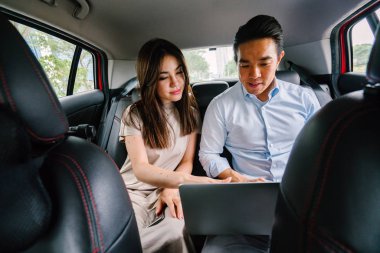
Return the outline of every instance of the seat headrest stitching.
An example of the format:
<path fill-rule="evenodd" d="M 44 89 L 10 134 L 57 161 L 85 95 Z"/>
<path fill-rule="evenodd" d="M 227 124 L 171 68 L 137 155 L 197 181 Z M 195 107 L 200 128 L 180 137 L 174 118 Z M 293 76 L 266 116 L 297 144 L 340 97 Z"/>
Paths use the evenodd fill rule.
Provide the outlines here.
<path fill-rule="evenodd" d="M 0 75 L 1 83 L 3 84 L 3 88 L 6 96 L 7 96 L 8 102 L 13 112 L 17 112 L 17 109 L 16 104 L 12 97 L 11 93 L 7 84 L 7 80 L 5 78 L 3 69 L 2 69 L 0 65 Z M 58 139 L 62 139 L 64 136 L 64 134 L 61 134 L 57 136 L 47 138 L 38 136 L 30 127 L 25 126 L 28 132 L 33 138 L 44 141 L 53 141 Z M 4 103 L 5 105 L 5 100 Z"/>
<path fill-rule="evenodd" d="M 43 84 L 43 88 L 47 91 L 49 98 L 49 99 L 55 110 L 56 115 L 57 115 L 65 127 L 66 128 L 68 128 L 68 123 L 63 114 L 52 95 L 49 86 L 46 82 L 46 80 L 42 77 L 40 72 L 35 63 L 31 57 L 30 53 L 29 48 L 25 48 L 27 47 L 23 41 L 22 41 L 21 45 L 22 45 L 24 53 L 27 57 L 33 68 L 33 69 L 42 83 Z"/>
<path fill-rule="evenodd" d="M 325 148 L 327 145 L 328 141 L 332 139 L 331 136 L 336 129 L 339 124 L 344 124 L 337 134 L 331 147 L 327 159 L 325 160 L 326 165 L 323 171 L 321 171 L 323 174 L 321 180 L 320 178 L 321 183 L 318 191 L 317 187 L 313 187 L 315 194 L 311 195 L 318 195 L 314 206 L 311 199 L 309 200 L 311 209 L 309 217 L 306 222 L 308 223 L 307 230 L 308 234 L 310 233 L 314 233 L 315 229 L 315 218 L 316 214 L 319 209 L 321 201 L 327 178 L 331 168 L 330 164 L 334 153 L 336 148 L 337 143 L 341 136 L 343 131 L 350 125 L 353 120 L 360 116 L 364 114 L 369 114 L 368 109 L 372 109 L 379 110 L 378 108 L 372 108 L 373 104 L 378 104 L 376 103 L 369 103 L 363 106 L 354 108 L 345 113 L 335 120 L 334 124 L 330 127 L 322 145 L 320 150 L 326 150 Z M 321 158 L 322 152 L 319 152 L 318 159 L 317 158 L 318 167 L 321 167 L 321 163 L 322 159 Z M 345 118 L 348 117 L 348 119 Z"/>
<path fill-rule="evenodd" d="M 98 215 L 96 203 L 93 196 L 92 190 L 86 175 L 83 170 L 79 163 L 74 158 L 69 155 L 64 154 L 60 154 L 58 155 L 66 158 L 69 160 L 76 166 L 82 177 L 85 182 L 85 185 L 87 189 L 88 193 L 90 197 L 91 202 L 95 216 L 95 221 L 97 229 L 99 236 L 101 248 L 102 251 L 104 249 L 103 234 L 100 226 L 98 221 L 100 220 Z"/>
<path fill-rule="evenodd" d="M 93 146 L 106 156 L 107 156 L 114 166 L 114 167 L 119 175 L 120 172 L 120 169 L 117 164 L 116 164 L 114 160 L 110 155 L 97 145 L 92 144 L 94 145 Z M 127 189 L 126 187 L 125 189 Z"/>
<path fill-rule="evenodd" d="M 6 81 L 2 67 L 0 65 L 0 76 L 2 83 L 3 89 L 4 87 L 5 95 L 7 96 L 8 102 L 13 112 L 16 112 L 16 105 L 12 97 L 8 86 Z M 5 104 L 5 101 L 4 102 Z"/>
<path fill-rule="evenodd" d="M 329 234 L 320 229 L 318 231 L 314 231 L 311 235 L 317 240 L 324 246 L 328 247 L 330 250 L 332 247 L 324 241 L 322 240 L 323 236 L 325 240 L 329 240 L 334 243 L 334 250 L 330 251 L 332 252 L 336 252 L 336 247 L 338 247 L 344 252 L 355 252 L 342 242 L 339 241 L 333 237 Z"/>
<path fill-rule="evenodd" d="M 70 166 L 64 161 L 60 159 L 57 159 L 57 162 L 61 163 L 67 170 L 71 175 L 73 178 L 81 197 L 82 202 L 84 207 L 87 220 L 87 223 L 90 235 L 91 240 L 92 248 L 96 249 L 95 241 L 94 236 L 94 232 L 91 225 L 90 215 L 89 212 L 89 208 L 87 202 L 86 202 L 84 193 L 83 188 L 80 183 L 78 177 Z"/>
<path fill-rule="evenodd" d="M 8 100 L 8 102 L 13 112 L 17 113 L 17 109 L 15 101 L 14 101 L 9 88 L 6 81 L 3 70 L 2 69 L 0 65 L 0 77 L 2 85 Z M 36 133 L 27 126 L 24 125 L 28 132 L 33 138 L 44 141 L 51 141 L 63 138 L 65 134 L 61 134 L 57 136 L 47 138 L 38 136 Z M 4 102 L 5 104 L 5 99 Z"/>
<path fill-rule="evenodd" d="M 59 140 L 64 138 L 65 136 L 65 134 L 60 134 L 56 136 L 52 137 L 43 137 L 39 136 L 30 129 L 31 128 L 26 127 L 26 128 L 28 132 L 33 138 L 38 140 L 40 141 L 49 142 Z"/>

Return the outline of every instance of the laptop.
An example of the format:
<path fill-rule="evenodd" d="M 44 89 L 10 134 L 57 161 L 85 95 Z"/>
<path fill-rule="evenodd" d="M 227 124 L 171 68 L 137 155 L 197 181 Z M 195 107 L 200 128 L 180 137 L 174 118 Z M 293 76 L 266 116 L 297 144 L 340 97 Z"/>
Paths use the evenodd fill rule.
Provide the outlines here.
<path fill-rule="evenodd" d="M 252 235 L 271 235 L 272 227 L 274 220 L 274 213 L 277 197 L 279 187 L 279 183 L 266 182 L 264 183 L 231 183 L 209 184 L 185 184 L 180 186 L 179 189 L 184 215 L 186 229 L 190 234 L 199 235 L 231 235 L 235 234 Z"/>

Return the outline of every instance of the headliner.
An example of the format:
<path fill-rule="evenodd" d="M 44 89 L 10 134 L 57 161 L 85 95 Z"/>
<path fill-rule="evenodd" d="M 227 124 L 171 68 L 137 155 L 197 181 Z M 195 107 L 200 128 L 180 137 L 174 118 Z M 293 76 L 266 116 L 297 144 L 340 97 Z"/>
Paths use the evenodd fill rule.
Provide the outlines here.
<path fill-rule="evenodd" d="M 252 17 L 258 14 L 272 15 L 278 19 L 284 29 L 284 41 L 285 47 L 293 46 L 328 39 L 334 26 L 347 17 L 348 13 L 366 4 L 368 0 L 246 0 L 162 0 L 158 1 L 150 0 L 87 0 L 90 5 L 90 14 L 83 20 L 79 20 L 73 17 L 76 4 L 74 0 L 69 1 L 56 0 L 56 6 L 49 6 L 41 1 L 33 0 L 0 0 L 0 5 L 7 7 L 15 11 L 45 22 L 76 36 L 104 50 L 110 59 L 132 60 L 136 58 L 138 50 L 143 43 L 154 37 L 161 37 L 171 41 L 183 49 L 190 48 L 232 44 L 234 35 L 240 25 L 244 24 Z"/>

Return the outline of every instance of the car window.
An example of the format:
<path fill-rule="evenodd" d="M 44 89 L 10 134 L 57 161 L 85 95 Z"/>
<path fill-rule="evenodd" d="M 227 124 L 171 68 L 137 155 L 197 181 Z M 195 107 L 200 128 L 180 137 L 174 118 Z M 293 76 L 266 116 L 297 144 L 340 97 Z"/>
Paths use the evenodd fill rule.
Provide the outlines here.
<path fill-rule="evenodd" d="M 189 49 L 183 50 L 187 66 L 188 66 L 190 79 L 190 83 L 201 81 L 205 81 L 214 79 L 225 78 L 237 78 L 237 67 L 235 62 L 233 58 L 233 51 L 232 46 L 226 46 L 224 47 L 218 47 L 195 49 Z"/>
<path fill-rule="evenodd" d="M 377 8 L 369 13 L 357 22 L 352 25 L 351 29 L 351 33 L 352 57 L 352 71 L 358 73 L 365 73 L 371 49 L 374 42 L 374 35 L 376 27 L 379 22 L 380 16 L 380 8 Z"/>
<path fill-rule="evenodd" d="M 77 74 L 75 79 L 74 90 L 74 94 L 77 93 L 94 89 L 94 68 L 93 63 L 94 59 L 92 54 L 86 50 L 83 50 L 80 56 L 80 57 L 77 70 Z"/>
<path fill-rule="evenodd" d="M 367 64 L 372 46 L 374 42 L 374 36 L 368 23 L 366 19 L 362 19 L 362 20 L 355 24 L 352 28 L 351 37 L 352 35 L 353 57 L 353 72 L 365 73 Z"/>
<path fill-rule="evenodd" d="M 94 89 L 95 88 L 94 83 L 93 57 L 87 50 L 78 50 L 81 52 L 78 63 L 73 71 L 75 79 L 73 80 L 74 86 L 73 92 L 70 92 L 69 85 L 70 74 L 77 45 L 36 29 L 16 22 L 11 23 L 16 27 L 28 44 L 42 66 L 58 97 L 63 97 L 71 94 Z"/>

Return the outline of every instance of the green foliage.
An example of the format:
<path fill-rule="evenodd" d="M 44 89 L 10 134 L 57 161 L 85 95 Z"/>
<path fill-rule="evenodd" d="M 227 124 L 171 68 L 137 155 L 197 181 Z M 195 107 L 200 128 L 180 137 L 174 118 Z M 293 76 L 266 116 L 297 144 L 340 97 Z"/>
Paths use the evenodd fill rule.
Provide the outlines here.
<path fill-rule="evenodd" d="M 209 74 L 209 66 L 203 55 L 204 52 L 202 50 L 198 50 L 196 51 L 185 51 L 184 54 L 189 71 L 190 79 L 191 82 L 195 82 L 207 79 Z"/>
<path fill-rule="evenodd" d="M 32 28 L 13 22 L 16 27 L 24 38 L 39 61 L 43 68 L 58 97 L 66 96 L 67 92 L 68 80 L 73 57 L 75 49 L 75 45 L 63 40 Z M 81 53 L 81 56 L 77 71 L 74 90 L 74 93 L 86 90 L 94 89 L 94 85 L 93 80 L 88 81 L 88 71 L 93 69 L 89 67 L 92 62 L 92 56 L 87 52 Z"/>
<path fill-rule="evenodd" d="M 89 71 L 93 69 L 92 65 L 93 59 L 92 61 L 92 56 L 89 52 L 85 51 L 82 51 L 82 53 L 80 57 L 78 66 L 77 71 L 74 88 L 74 94 L 76 93 L 94 89 L 93 73 Z M 89 74 L 91 75 L 92 79 L 93 80 L 88 80 Z"/>
<path fill-rule="evenodd" d="M 366 67 L 369 59 L 369 56 L 372 46 L 371 44 L 361 44 L 357 45 L 354 45 L 353 48 L 353 71 L 358 72 L 364 73 L 366 71 Z"/>
<path fill-rule="evenodd" d="M 231 60 L 225 65 L 224 69 L 224 73 L 225 77 L 234 77 L 238 76 L 237 70 L 237 66 L 234 60 L 233 59 Z"/>

